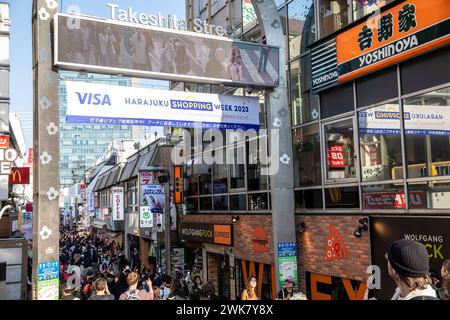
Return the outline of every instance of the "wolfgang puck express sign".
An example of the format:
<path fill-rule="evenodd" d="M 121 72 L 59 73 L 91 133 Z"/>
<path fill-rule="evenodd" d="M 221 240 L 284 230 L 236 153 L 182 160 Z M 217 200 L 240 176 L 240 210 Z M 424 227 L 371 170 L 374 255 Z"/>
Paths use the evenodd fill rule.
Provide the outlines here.
<path fill-rule="evenodd" d="M 211 243 L 215 244 L 232 245 L 232 226 L 230 225 L 206 224 L 200 223 L 181 223 L 181 237 L 183 240 L 196 242 Z"/>
<path fill-rule="evenodd" d="M 371 15 L 364 21 L 337 35 L 335 39 L 319 45 L 311 50 L 313 88 L 317 90 L 334 84 L 341 83 L 426 52 L 450 42 L 450 8 L 448 0 L 406 0 L 376 15 Z M 320 64 L 325 52 L 329 56 L 327 68 Z"/>
<path fill-rule="evenodd" d="M 442 265 L 445 259 L 450 259 L 450 217 L 371 217 L 370 221 L 371 231 L 370 229 L 372 252 L 372 263 L 379 266 L 381 270 L 381 290 L 375 290 L 375 296 L 380 299 L 390 299 L 395 291 L 395 285 L 392 279 L 389 278 L 385 254 L 388 250 L 391 243 L 397 240 L 406 239 L 417 241 L 424 244 L 429 254 L 430 270 L 440 273 Z"/>

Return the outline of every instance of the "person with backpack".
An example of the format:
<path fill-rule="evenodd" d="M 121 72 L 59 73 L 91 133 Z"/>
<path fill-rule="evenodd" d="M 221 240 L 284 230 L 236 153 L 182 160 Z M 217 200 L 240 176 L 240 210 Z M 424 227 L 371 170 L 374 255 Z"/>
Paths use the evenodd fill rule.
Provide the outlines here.
<path fill-rule="evenodd" d="M 120 295 L 119 300 L 152 300 L 154 299 L 154 295 L 152 287 L 152 283 L 150 279 L 147 280 L 147 285 L 149 289 L 149 293 L 145 290 L 138 290 L 137 288 L 139 281 L 139 277 L 137 273 L 136 272 L 132 272 L 128 274 L 127 278 L 127 282 L 129 286 L 127 291 L 124 293 Z"/>
<path fill-rule="evenodd" d="M 421 243 L 412 240 L 402 239 L 392 243 L 388 251 L 385 256 L 387 260 L 389 276 L 393 279 L 397 286 L 397 288 L 391 300 L 438 300 L 436 290 L 432 287 L 432 282 L 429 276 L 429 256 L 426 247 Z"/>

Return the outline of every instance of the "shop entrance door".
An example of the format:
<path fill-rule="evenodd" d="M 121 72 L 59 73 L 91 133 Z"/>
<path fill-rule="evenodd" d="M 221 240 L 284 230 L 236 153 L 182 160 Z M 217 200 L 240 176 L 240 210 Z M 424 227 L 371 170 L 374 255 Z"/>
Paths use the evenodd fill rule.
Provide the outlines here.
<path fill-rule="evenodd" d="M 217 293 L 220 298 L 225 300 L 230 299 L 230 277 L 229 256 L 225 255 L 208 252 L 207 256 L 208 260 L 208 268 L 207 273 L 208 277 L 208 281 L 212 281 L 216 287 Z"/>

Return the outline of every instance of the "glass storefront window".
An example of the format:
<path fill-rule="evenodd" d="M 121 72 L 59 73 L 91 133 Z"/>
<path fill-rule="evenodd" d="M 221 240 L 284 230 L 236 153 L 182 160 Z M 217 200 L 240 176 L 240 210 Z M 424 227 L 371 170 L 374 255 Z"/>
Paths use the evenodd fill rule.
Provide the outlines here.
<path fill-rule="evenodd" d="M 199 187 L 200 193 L 201 195 L 210 194 L 212 193 L 212 181 L 211 166 L 206 164 L 200 164 L 198 165 L 193 165 L 195 166 L 193 167 L 197 169 L 197 173 L 199 176 Z"/>
<path fill-rule="evenodd" d="M 362 181 L 390 180 L 398 178 L 398 172 L 402 172 L 402 167 L 403 163 L 402 158 L 400 130 L 400 121 L 399 108 L 398 104 L 387 104 L 358 112 L 360 149 Z"/>
<path fill-rule="evenodd" d="M 319 0 L 319 12 L 321 31 L 321 37 L 324 37 L 340 29 L 348 24 L 348 9 L 349 5 L 347 0 Z"/>
<path fill-rule="evenodd" d="M 450 87 L 409 98 L 403 101 L 405 121 L 405 132 L 408 178 L 414 178 L 418 177 L 443 176 L 450 175 Z"/>
<path fill-rule="evenodd" d="M 228 197 L 226 196 L 217 196 L 213 198 L 214 200 L 214 210 L 220 210 L 227 211 L 228 209 Z"/>
<path fill-rule="evenodd" d="M 379 8 L 395 0 L 353 0 L 353 19 L 356 20 L 375 11 Z"/>
<path fill-rule="evenodd" d="M 301 49 L 302 37 L 305 36 L 309 37 L 311 34 L 313 38 L 308 41 L 314 41 L 314 34 L 315 28 L 311 25 L 311 21 L 313 21 L 314 13 L 312 0 L 294 0 L 288 4 L 288 16 L 289 20 L 288 24 L 289 34 L 289 54 L 290 60 L 300 55 Z M 309 30 L 305 30 L 306 27 Z"/>
<path fill-rule="evenodd" d="M 294 145 L 296 157 L 296 166 L 298 173 L 297 186 L 306 186 L 321 185 L 321 166 L 319 124 L 314 124 L 305 127 L 299 128 L 295 130 L 295 145 Z"/>
<path fill-rule="evenodd" d="M 363 209 L 373 210 L 394 209 L 406 209 L 406 204 L 403 184 L 388 184 L 384 185 L 362 185 L 362 194 Z M 415 195 L 410 195 L 410 199 L 414 198 L 415 200 Z"/>
<path fill-rule="evenodd" d="M 199 208 L 198 203 L 198 198 L 187 198 L 187 211 L 191 212 L 195 212 L 198 211 Z"/>
<path fill-rule="evenodd" d="M 200 211 L 211 211 L 212 209 L 212 198 L 210 197 L 203 197 L 199 198 L 200 202 Z"/>
<path fill-rule="evenodd" d="M 311 189 L 307 190 L 295 190 L 295 208 L 298 209 L 321 209 L 323 208 L 323 204 L 322 189 Z"/>
<path fill-rule="evenodd" d="M 337 187 L 327 188 L 324 190 L 325 194 L 326 208 L 329 209 L 339 209 L 356 208 L 360 208 L 359 201 L 359 192 L 357 186 L 352 186 L 350 187 Z"/>
<path fill-rule="evenodd" d="M 245 194 L 242 194 L 238 195 L 234 195 L 230 196 L 230 210 L 247 210 L 246 200 L 246 196 Z"/>
<path fill-rule="evenodd" d="M 213 167 L 213 190 L 214 194 L 216 194 L 227 193 L 228 189 L 228 177 L 227 179 L 228 166 L 225 164 L 214 164 Z"/>
<path fill-rule="evenodd" d="M 248 210 L 268 210 L 268 198 L 267 193 L 258 193 L 256 194 L 249 194 L 248 197 Z"/>
<path fill-rule="evenodd" d="M 240 189 L 245 188 L 245 146 L 243 145 L 238 146 L 238 147 L 231 149 L 233 153 L 233 164 L 230 165 L 230 189 Z"/>
<path fill-rule="evenodd" d="M 246 161 L 247 165 L 247 187 L 249 191 L 268 190 L 269 186 L 268 185 L 268 175 L 261 175 L 261 165 L 258 160 L 258 150 L 250 150 L 250 148 L 253 148 L 253 143 L 246 142 L 247 147 L 246 149 L 247 157 Z"/>
<path fill-rule="evenodd" d="M 327 179 L 329 180 L 336 181 L 344 179 L 354 178 L 356 175 L 354 153 L 354 134 L 352 118 L 325 125 L 324 129 L 325 135 L 325 155 L 327 159 Z"/>
<path fill-rule="evenodd" d="M 409 198 L 409 203 L 410 209 L 450 209 L 450 183 L 449 179 L 444 181 L 434 181 L 419 183 L 409 183 L 408 186 L 410 195 Z"/>
<path fill-rule="evenodd" d="M 318 110 L 318 96 L 313 94 L 311 90 L 310 80 L 309 73 L 310 75 L 309 57 L 309 56 L 304 56 L 299 60 L 293 61 L 290 65 L 290 100 L 292 111 L 292 121 L 294 126 L 311 121 L 318 120 L 320 115 Z"/>

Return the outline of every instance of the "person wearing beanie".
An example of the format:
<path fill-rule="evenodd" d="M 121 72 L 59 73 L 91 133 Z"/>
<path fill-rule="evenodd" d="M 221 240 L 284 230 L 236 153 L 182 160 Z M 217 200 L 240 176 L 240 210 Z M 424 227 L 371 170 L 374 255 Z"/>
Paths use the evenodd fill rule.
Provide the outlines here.
<path fill-rule="evenodd" d="M 429 255 L 424 245 L 418 242 L 410 240 L 402 239 L 392 243 L 386 255 L 389 276 L 395 281 L 397 288 L 391 300 L 438 300 L 436 292 L 431 284 L 431 280 L 429 276 Z"/>

